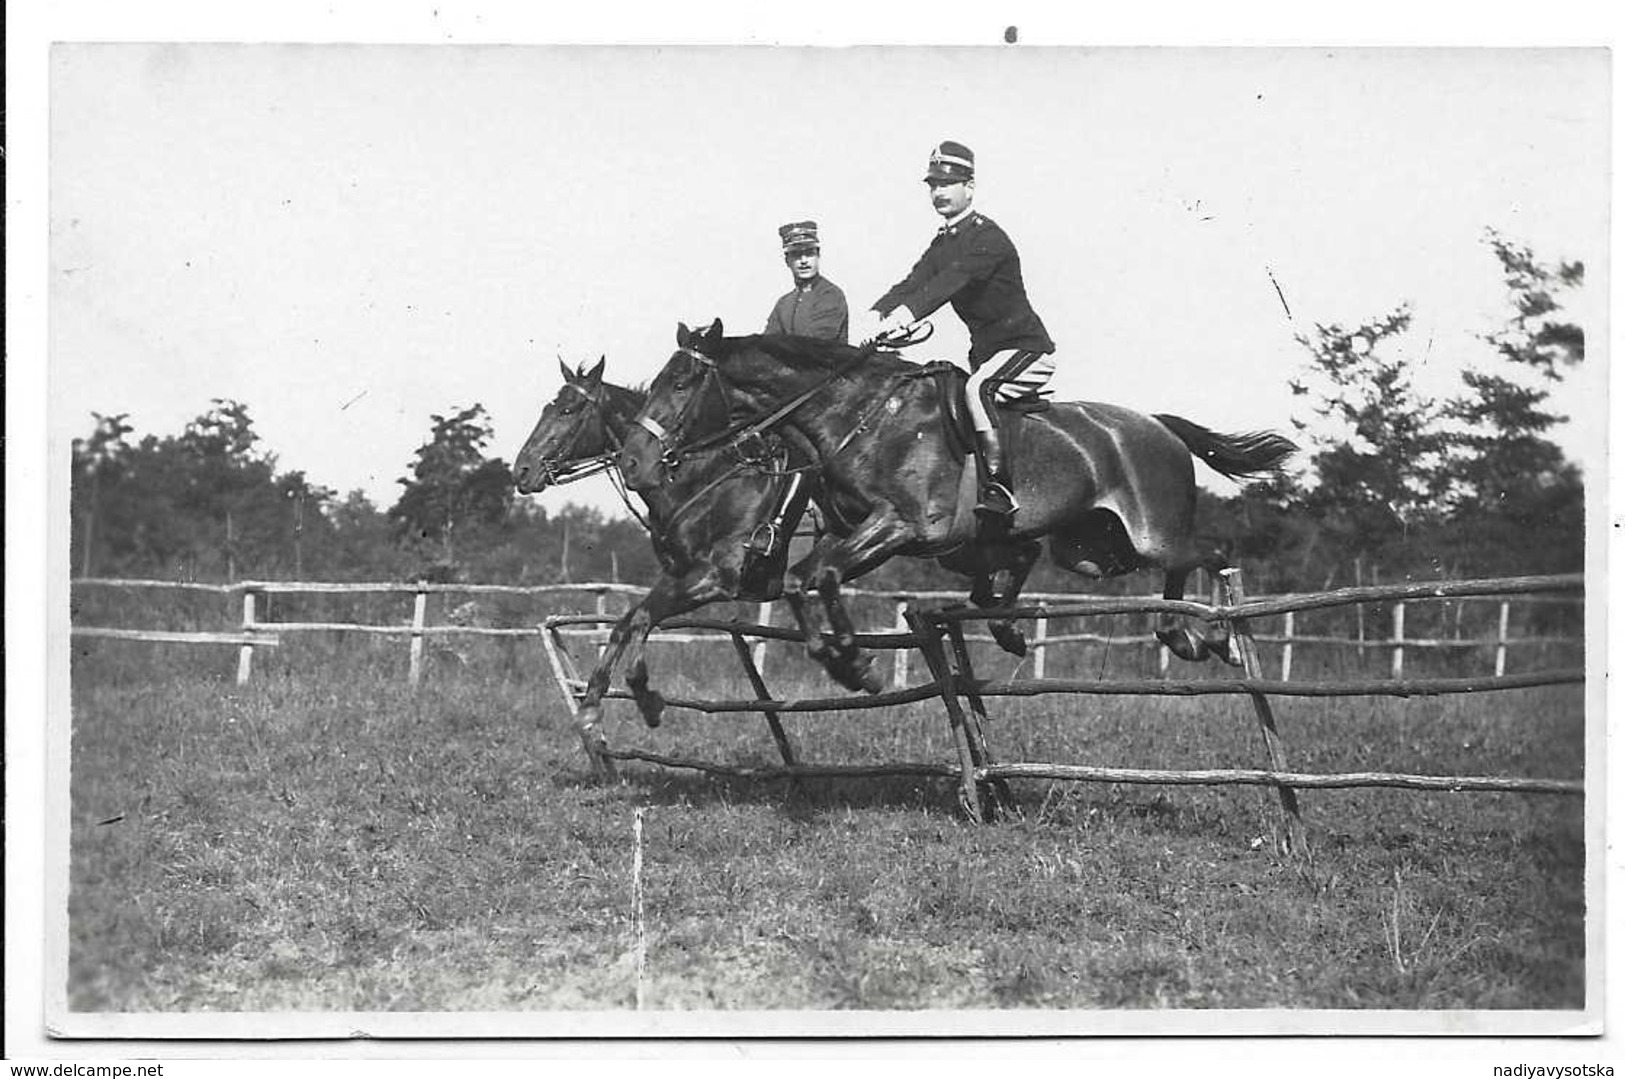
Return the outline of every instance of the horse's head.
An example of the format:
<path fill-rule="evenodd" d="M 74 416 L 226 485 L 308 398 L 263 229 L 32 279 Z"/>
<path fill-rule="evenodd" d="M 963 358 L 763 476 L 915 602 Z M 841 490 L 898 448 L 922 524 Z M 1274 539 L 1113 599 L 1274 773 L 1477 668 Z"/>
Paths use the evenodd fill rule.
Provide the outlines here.
<path fill-rule="evenodd" d="M 697 439 L 722 429 L 727 423 L 729 407 L 726 390 L 716 366 L 724 336 L 720 318 L 704 330 L 692 330 L 679 322 L 676 349 L 649 387 L 647 402 L 635 418 L 616 462 L 628 487 L 646 491 L 668 480 L 681 462 L 681 449 Z"/>
<path fill-rule="evenodd" d="M 521 493 L 530 494 L 556 483 L 575 465 L 597 458 L 613 450 L 606 424 L 606 393 L 602 378 L 605 361 L 602 357 L 590 370 L 581 364 L 574 373 L 561 361 L 560 366 L 564 381 L 555 397 L 545 406 L 538 422 L 517 456 L 513 470 L 517 488 Z"/>

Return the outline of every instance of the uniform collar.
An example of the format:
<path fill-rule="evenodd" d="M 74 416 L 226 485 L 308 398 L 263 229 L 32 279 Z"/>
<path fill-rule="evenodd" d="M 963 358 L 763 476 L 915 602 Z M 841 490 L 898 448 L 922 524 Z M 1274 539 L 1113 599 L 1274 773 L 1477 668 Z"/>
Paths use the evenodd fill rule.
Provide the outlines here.
<path fill-rule="evenodd" d="M 973 207 L 967 206 L 965 210 L 943 224 L 938 231 L 939 236 L 956 234 L 960 227 L 970 222 L 975 215 Z"/>

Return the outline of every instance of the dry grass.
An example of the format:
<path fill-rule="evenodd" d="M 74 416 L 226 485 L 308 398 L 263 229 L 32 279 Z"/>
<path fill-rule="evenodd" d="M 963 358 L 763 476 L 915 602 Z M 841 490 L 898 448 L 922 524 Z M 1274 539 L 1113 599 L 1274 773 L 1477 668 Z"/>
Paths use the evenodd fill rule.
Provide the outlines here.
<path fill-rule="evenodd" d="M 248 688 L 229 685 L 229 661 L 205 673 L 152 663 L 150 646 L 98 641 L 74 665 L 69 1003 L 78 1010 L 539 1010 L 631 1007 L 636 994 L 631 902 L 632 816 L 641 807 L 649 1008 L 1558 1008 L 1584 1005 L 1583 804 L 1576 798 L 1385 791 L 1313 792 L 1304 799 L 1316 857 L 1283 862 L 1262 842 L 1276 816 L 1271 793 L 1255 789 L 1017 784 L 1020 818 L 979 828 L 957 818 L 950 784 L 901 780 L 742 783 L 629 766 L 623 785 L 594 787 L 551 683 L 500 676 L 499 658 L 440 668 L 417 699 L 403 689 L 397 663 L 351 662 L 293 676 L 294 655 L 268 661 Z M 1580 689 L 1565 686 L 1464 700 L 1283 703 L 1280 716 L 1296 769 L 1582 775 Z M 994 750 L 1001 758 L 1170 767 L 1258 766 L 1258 736 L 1244 701 L 1042 698 L 992 701 Z M 925 707 L 789 719 L 791 735 L 809 760 L 953 759 L 939 711 Z M 660 732 L 644 732 L 628 704 L 611 705 L 612 737 L 718 759 L 771 761 L 774 747 L 759 717 L 708 718 L 673 711 Z M 663 652 L 656 675 L 676 695 L 702 693 L 693 680 Z M 708 695 L 744 693 L 731 678 L 707 678 Z"/>

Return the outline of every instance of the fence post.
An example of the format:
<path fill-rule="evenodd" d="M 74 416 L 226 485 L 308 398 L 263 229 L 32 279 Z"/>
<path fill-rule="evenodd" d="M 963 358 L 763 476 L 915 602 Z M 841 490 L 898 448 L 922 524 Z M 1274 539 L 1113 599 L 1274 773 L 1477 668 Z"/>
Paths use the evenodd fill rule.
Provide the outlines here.
<path fill-rule="evenodd" d="M 1392 678 L 1399 679 L 1403 676 L 1404 653 L 1404 624 L 1405 604 L 1402 600 L 1394 604 L 1392 619 L 1393 625 L 1393 633 Z"/>
<path fill-rule="evenodd" d="M 555 627 L 544 621 L 539 627 L 542 642 L 552 671 L 595 777 L 602 780 L 615 781 L 618 777 L 617 769 L 609 753 L 606 739 L 597 724 L 582 718 L 572 682 L 579 682 L 578 672 Z"/>
<path fill-rule="evenodd" d="M 419 686 L 421 678 L 425 619 L 428 594 L 424 586 L 425 582 L 420 580 L 415 594 L 413 618 L 409 652 L 409 684 L 414 690 Z"/>
<path fill-rule="evenodd" d="M 758 673 L 765 673 L 765 659 L 767 648 L 767 638 L 758 639 L 752 651 L 752 658 Z M 764 626 L 770 626 L 772 617 L 773 605 L 771 601 L 762 601 L 759 606 L 758 613 L 758 623 Z"/>
<path fill-rule="evenodd" d="M 929 620 L 925 612 L 909 611 L 906 616 L 910 630 L 918 636 L 921 650 L 944 704 L 960 765 L 960 808 L 971 822 L 981 822 L 984 818 L 977 778 L 977 768 L 966 727 L 966 718 L 959 701 L 959 686 L 950 667 L 942 642 L 943 630 L 939 623 Z"/>
<path fill-rule="evenodd" d="M 252 589 L 244 591 L 243 595 L 241 632 L 250 637 L 255 631 L 256 621 L 256 594 Z M 241 685 L 248 683 L 251 673 L 255 645 L 246 639 L 239 650 L 236 684 Z"/>
<path fill-rule="evenodd" d="M 752 655 L 751 649 L 740 632 L 735 631 L 730 634 L 732 642 L 757 698 L 763 701 L 771 701 L 771 694 Z M 772 710 L 764 709 L 762 713 L 780 753 L 783 763 L 788 767 L 795 767 L 797 762 L 793 747 L 777 715 Z"/>
<path fill-rule="evenodd" d="M 1500 677 L 1504 675 L 1505 671 L 1509 625 L 1510 601 L 1504 600 L 1500 603 L 1499 614 L 1497 645 L 1495 667 L 1495 676 Z"/>
<path fill-rule="evenodd" d="M 1277 727 L 1271 703 L 1267 695 L 1253 690 L 1249 693 L 1263 740 L 1270 771 L 1277 773 L 1286 772 L 1288 768 L 1284 745 Z M 1296 790 L 1284 784 L 1277 784 L 1276 788 L 1284 819 L 1284 833 L 1279 844 L 1289 856 L 1307 853 L 1306 838 L 1303 830 Z M 1251 681 L 1260 681 L 1263 677 L 1257 646 L 1245 619 L 1233 619 L 1230 626 L 1234 644 L 1239 650 L 1244 676 Z M 1246 600 L 1239 569 L 1232 568 L 1220 571 L 1219 577 L 1226 606 L 1238 606 Z"/>
<path fill-rule="evenodd" d="M 1290 681 L 1293 656 L 1293 639 L 1295 632 L 1295 612 L 1289 611 L 1284 614 L 1283 625 L 1283 633 L 1284 641 L 1282 650 L 1280 680 L 1284 682 Z"/>
<path fill-rule="evenodd" d="M 601 617 L 605 616 L 607 611 L 607 593 L 605 589 L 600 588 L 595 591 L 595 614 Z M 604 635 L 597 645 L 597 654 L 600 661 L 607 650 L 608 638 L 608 632 L 604 628 L 603 623 L 598 623 L 597 632 Z"/>
<path fill-rule="evenodd" d="M 900 647 L 893 651 L 893 688 L 907 688 L 909 675 L 910 648 Z M 894 597 L 894 630 L 901 633 L 910 632 L 912 628 L 907 618 L 907 599 L 900 595 Z"/>
<path fill-rule="evenodd" d="M 1047 644 L 1046 646 L 1048 622 L 1045 604 L 1041 601 L 1038 605 L 1039 616 L 1036 620 L 1033 651 L 1034 658 L 1033 675 L 1036 680 L 1045 678 Z"/>

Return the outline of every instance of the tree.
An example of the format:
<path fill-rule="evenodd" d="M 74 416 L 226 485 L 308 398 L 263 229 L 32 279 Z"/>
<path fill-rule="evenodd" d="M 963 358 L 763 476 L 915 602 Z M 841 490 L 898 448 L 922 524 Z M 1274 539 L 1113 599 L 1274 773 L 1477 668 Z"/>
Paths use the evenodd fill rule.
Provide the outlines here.
<path fill-rule="evenodd" d="M 450 416 L 432 415 L 431 439 L 417 450 L 411 477 L 396 481 L 406 489 L 388 513 L 407 542 L 426 543 L 438 548 L 437 555 L 447 565 L 456 561 L 453 538 L 460 531 L 502 523 L 513 500 L 514 483 L 509 465 L 499 459 L 486 459 L 483 450 L 494 432 L 482 406 L 477 403 Z"/>
<path fill-rule="evenodd" d="M 1293 394 L 1313 398 L 1312 410 L 1330 425 L 1311 430 L 1309 422 L 1294 419 L 1294 427 L 1307 432 L 1316 450 L 1310 459 L 1316 482 L 1305 496 L 1305 505 L 1339 535 L 1348 554 L 1372 554 L 1407 535 L 1410 530 L 1435 519 L 1447 480 L 1440 469 L 1447 441 L 1439 425 L 1441 410 L 1437 403 L 1419 393 L 1413 385 L 1411 358 L 1397 346 L 1413 318 L 1408 305 L 1401 305 L 1386 315 L 1351 329 L 1338 325 L 1316 325 L 1314 335 L 1296 338 L 1311 354 L 1305 380 L 1291 382 Z"/>
<path fill-rule="evenodd" d="M 1580 326 L 1560 320 L 1558 294 L 1581 286 L 1585 276 L 1582 262 L 1560 262 L 1552 267 L 1536 261 L 1531 250 L 1488 229 L 1486 240 L 1500 264 L 1514 314 L 1499 329 L 1481 336 L 1502 362 L 1499 372 L 1470 368 L 1461 373 L 1465 391 L 1448 401 L 1444 411 L 1454 426 L 1448 437 L 1450 456 L 1448 466 L 1457 527 L 1474 541 L 1506 549 L 1519 565 L 1551 565 L 1553 558 L 1571 568 L 1583 562 L 1583 484 L 1577 469 L 1546 435 L 1566 418 L 1549 410 L 1550 387 L 1584 359 L 1584 332 Z"/>
<path fill-rule="evenodd" d="M 79 525 L 72 537 L 81 576 L 92 575 L 97 534 L 97 519 L 105 487 L 111 492 L 115 490 L 131 449 L 124 437 L 133 431 L 125 413 L 107 416 L 92 412 L 97 426 L 88 439 L 73 439 L 70 490 L 72 518 Z"/>
<path fill-rule="evenodd" d="M 324 512 L 333 492 L 310 483 L 300 471 L 277 475 L 274 457 L 256 452 L 257 439 L 246 405 L 215 399 L 210 410 L 189 423 L 181 435 L 162 438 L 149 435 L 132 447 L 125 438 L 132 430 L 125 416 L 95 416 L 97 428 L 88 439 L 75 441 L 73 465 L 74 547 L 82 574 L 93 569 L 231 579 L 246 571 L 265 577 L 290 567 L 300 568 L 306 543 L 321 544 L 331 527 Z"/>

